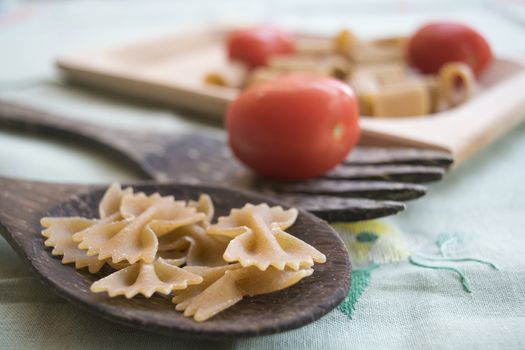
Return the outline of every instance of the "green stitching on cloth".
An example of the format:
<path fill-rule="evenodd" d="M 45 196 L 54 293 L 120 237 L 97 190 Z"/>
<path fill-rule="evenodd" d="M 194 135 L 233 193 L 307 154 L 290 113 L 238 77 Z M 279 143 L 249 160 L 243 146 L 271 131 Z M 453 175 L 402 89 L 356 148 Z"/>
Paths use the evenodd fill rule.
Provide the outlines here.
<path fill-rule="evenodd" d="M 417 256 L 426 260 L 434 261 L 438 261 L 459 262 L 476 262 L 487 265 L 491 267 L 496 270 L 500 270 L 499 269 L 494 263 L 482 259 L 465 257 L 463 258 L 441 257 L 435 257 L 429 256 L 422 254 L 418 254 L 414 256 Z"/>
<path fill-rule="evenodd" d="M 380 264 L 401 262 L 407 260 L 410 254 L 402 236 L 400 232 L 394 227 L 378 220 L 367 220 L 353 223 L 332 223 L 332 226 L 338 231 L 346 246 L 354 269 L 352 275 L 352 281 L 349 293 L 342 303 L 339 305 L 338 309 L 352 319 L 352 315 L 361 296 L 368 287 L 371 277 L 371 272 L 380 266 Z"/>
<path fill-rule="evenodd" d="M 447 270 L 455 272 L 460 278 L 462 284 L 465 291 L 469 293 L 473 292 L 472 291 L 470 287 L 470 281 L 461 269 L 453 267 L 437 265 L 429 265 L 419 261 L 416 261 L 415 258 L 416 256 L 413 255 L 409 257 L 409 262 L 416 266 L 432 269 L 441 270 Z"/>
<path fill-rule="evenodd" d="M 371 275 L 371 271 L 376 269 L 381 265 L 377 264 L 372 264 L 367 267 L 362 269 L 354 270 L 352 273 L 352 279 L 351 286 L 349 292 L 347 296 L 344 300 L 337 308 L 351 319 L 352 319 L 352 315 L 355 310 L 356 305 L 361 296 L 368 287 L 370 282 Z"/>
<path fill-rule="evenodd" d="M 438 236 L 436 240 L 436 244 L 438 247 L 442 256 L 446 256 L 452 253 L 456 252 L 462 248 L 463 248 L 467 240 L 467 235 L 459 233 L 443 233 Z"/>
<path fill-rule="evenodd" d="M 487 265 L 494 269 L 498 270 L 497 266 L 492 262 L 479 258 L 455 256 L 450 255 L 460 252 L 470 238 L 466 235 L 458 233 L 443 233 L 438 236 L 435 241 L 441 256 L 432 256 L 421 254 L 411 254 L 405 244 L 403 235 L 394 227 L 378 220 L 369 220 L 353 223 L 333 223 L 332 225 L 340 234 L 348 250 L 353 266 L 361 266 L 372 263 L 364 268 L 358 268 L 353 271 L 351 288 L 347 296 L 338 308 L 342 312 L 352 319 L 352 315 L 361 296 L 368 287 L 371 279 L 371 272 L 380 266 L 380 264 L 401 262 L 407 260 L 414 266 L 430 269 L 451 271 L 458 275 L 465 292 L 472 293 L 470 281 L 466 274 L 460 267 L 437 264 L 446 262 L 450 263 L 473 262 Z"/>
<path fill-rule="evenodd" d="M 364 232 L 360 232 L 356 237 L 357 241 L 362 242 L 375 242 L 379 237 L 380 236 L 375 233 L 367 231 L 362 231 Z"/>
<path fill-rule="evenodd" d="M 464 245 L 467 240 L 466 235 L 457 233 L 443 233 L 438 236 L 435 242 L 439 249 L 441 256 L 435 257 L 422 254 L 414 254 L 409 257 L 409 262 L 416 266 L 432 269 L 453 271 L 455 273 L 459 276 L 464 290 L 469 293 L 472 292 L 469 279 L 465 274 L 462 269 L 454 267 L 442 265 L 432 265 L 416 260 L 417 259 L 421 259 L 430 261 L 445 262 L 475 262 L 487 265 L 498 271 L 500 269 L 493 263 L 483 259 L 467 257 L 450 257 L 450 253 L 459 251 Z"/>

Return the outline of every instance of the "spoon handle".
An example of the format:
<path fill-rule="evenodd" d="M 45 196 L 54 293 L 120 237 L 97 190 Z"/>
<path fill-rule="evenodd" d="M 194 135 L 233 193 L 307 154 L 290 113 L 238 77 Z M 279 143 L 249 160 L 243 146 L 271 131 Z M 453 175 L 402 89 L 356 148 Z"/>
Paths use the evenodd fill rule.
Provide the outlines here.
<path fill-rule="evenodd" d="M 152 150 L 158 150 L 160 146 L 158 141 L 163 138 L 152 134 L 119 129 L 87 123 L 67 116 L 61 116 L 56 114 L 10 102 L 0 100 L 0 127 L 14 129 L 25 132 L 37 133 L 51 136 L 55 136 L 66 139 L 73 139 L 94 146 L 102 147 L 106 151 L 114 152 L 117 155 L 133 162 L 145 171 L 142 161 L 145 155 Z"/>
<path fill-rule="evenodd" d="M 90 185 L 71 185 L 26 181 L 0 177 L 0 233 L 22 256 L 26 256 L 28 251 L 33 243 L 31 232 L 34 232 L 35 227 L 40 227 L 39 220 L 42 213 L 48 210 L 53 206 L 70 197 L 77 194 L 88 191 Z"/>

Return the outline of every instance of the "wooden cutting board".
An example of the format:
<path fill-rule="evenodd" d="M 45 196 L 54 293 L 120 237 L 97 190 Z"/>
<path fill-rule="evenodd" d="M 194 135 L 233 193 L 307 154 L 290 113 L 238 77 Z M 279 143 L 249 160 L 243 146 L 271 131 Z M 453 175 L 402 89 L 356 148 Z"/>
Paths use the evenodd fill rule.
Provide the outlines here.
<path fill-rule="evenodd" d="M 226 107 L 239 93 L 238 89 L 211 86 L 203 83 L 203 76 L 208 72 L 223 68 L 228 62 L 225 56 L 224 39 L 234 27 L 230 26 L 212 26 L 198 28 L 118 46 L 78 53 L 57 58 L 57 65 L 70 79 L 85 84 L 153 101 L 162 104 L 190 110 L 222 119 Z M 480 149 L 505 133 L 525 118 L 525 62 L 498 57 L 480 82 L 480 91 L 474 98 L 457 108 L 438 114 L 420 117 L 390 118 L 361 117 L 362 141 L 363 145 L 419 147 L 451 152 L 454 157 L 456 166 Z M 312 35 L 298 33 L 298 37 Z"/>

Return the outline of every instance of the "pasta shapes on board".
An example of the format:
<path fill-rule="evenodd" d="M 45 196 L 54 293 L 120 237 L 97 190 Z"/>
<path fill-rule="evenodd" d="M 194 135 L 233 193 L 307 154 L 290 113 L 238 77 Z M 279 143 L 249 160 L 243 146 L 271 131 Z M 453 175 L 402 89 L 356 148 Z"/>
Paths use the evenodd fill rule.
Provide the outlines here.
<path fill-rule="evenodd" d="M 232 238 L 222 258 L 228 262 L 239 261 L 243 267 L 255 266 L 261 270 L 266 270 L 270 265 L 279 270 L 283 270 L 288 267 L 294 270 L 311 266 L 316 262 L 325 263 L 326 256 L 310 245 L 284 231 L 284 230 L 292 225 L 296 218 L 298 212 L 294 209 L 284 210 L 280 207 L 271 208 L 265 204 L 256 205 L 246 204 L 242 209 L 233 209 L 228 217 L 221 217 L 216 225 L 211 225 L 208 229 L 208 233 L 214 235 L 223 235 Z"/>

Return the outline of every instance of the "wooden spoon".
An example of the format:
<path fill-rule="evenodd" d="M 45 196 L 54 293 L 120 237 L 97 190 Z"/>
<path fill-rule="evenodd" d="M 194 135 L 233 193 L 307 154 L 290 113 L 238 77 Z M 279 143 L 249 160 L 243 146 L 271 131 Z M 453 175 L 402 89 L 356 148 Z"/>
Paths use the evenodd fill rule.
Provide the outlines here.
<path fill-rule="evenodd" d="M 336 221 L 354 221 L 396 214 L 405 208 L 403 201 L 418 198 L 425 194 L 427 188 L 420 183 L 440 180 L 453 159 L 449 153 L 415 149 L 359 148 L 354 151 L 344 164 L 338 167 L 324 177 L 305 182 L 282 182 L 268 181 L 257 177 L 245 168 L 232 156 L 226 143 L 222 140 L 196 134 L 160 134 L 108 128 L 74 120 L 14 104 L 0 101 L 0 127 L 7 127 L 71 139 L 103 148 L 105 152 L 110 151 L 138 166 L 147 176 L 161 182 L 171 180 L 183 183 L 196 183 L 211 184 L 251 190 L 274 196 L 291 205 L 301 207 L 327 220 Z"/>
<path fill-rule="evenodd" d="M 177 312 L 169 297 L 154 296 L 149 299 L 138 297 L 129 300 L 120 297 L 110 298 L 106 295 L 91 293 L 89 289 L 92 282 L 102 277 L 104 272 L 94 275 L 62 264 L 59 258 L 52 256 L 49 248 L 45 248 L 39 221 L 44 216 L 81 216 L 96 218 L 98 205 L 106 186 L 56 184 L 22 181 L 0 177 L 0 231 L 13 248 L 27 261 L 42 280 L 62 297 L 106 319 L 145 330 L 195 338 L 218 338 L 261 335 L 279 332 L 299 327 L 316 320 L 337 306 L 347 296 L 351 275 L 351 267 L 344 244 L 334 230 L 324 222 L 313 215 L 301 210 L 296 222 L 288 231 L 326 254 L 327 263 L 315 265 L 313 275 L 282 291 L 245 299 L 236 305 L 205 322 L 199 323 Z M 217 216 L 226 215 L 232 207 L 240 207 L 248 202 L 257 203 L 266 202 L 271 205 L 279 205 L 274 200 L 251 193 L 216 187 L 167 183 L 144 183 L 132 185 L 136 190 L 148 193 L 159 192 L 164 195 L 170 194 L 180 199 L 197 199 L 200 193 L 208 193 L 214 201 Z"/>

